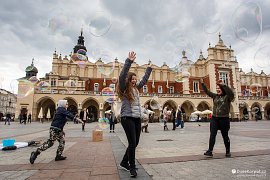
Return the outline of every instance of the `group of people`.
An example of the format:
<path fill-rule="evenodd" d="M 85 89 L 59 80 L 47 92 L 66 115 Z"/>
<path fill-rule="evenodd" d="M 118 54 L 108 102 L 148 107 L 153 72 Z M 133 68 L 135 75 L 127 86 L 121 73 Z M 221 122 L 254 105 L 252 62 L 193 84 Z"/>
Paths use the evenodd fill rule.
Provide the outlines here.
<path fill-rule="evenodd" d="M 137 81 L 137 77 L 135 73 L 129 71 L 136 58 L 136 52 L 130 52 L 121 71 L 118 84 L 116 89 L 118 96 L 122 102 L 121 109 L 121 124 L 125 132 L 128 141 L 128 145 L 119 167 L 129 172 L 131 177 L 137 177 L 137 170 L 135 162 L 135 151 L 140 139 L 141 129 L 148 133 L 148 125 L 150 112 L 146 107 L 142 108 L 140 104 L 139 90 L 146 84 L 152 71 L 151 63 L 147 66 L 145 74 L 139 82 Z M 203 154 L 207 156 L 213 156 L 212 152 L 214 147 L 216 135 L 218 130 L 222 130 L 221 131 L 226 149 L 226 157 L 230 157 L 230 140 L 228 136 L 228 132 L 230 128 L 229 114 L 230 104 L 234 97 L 232 90 L 225 84 L 221 81 L 217 83 L 216 93 L 210 92 L 202 80 L 201 79 L 201 84 L 206 94 L 212 98 L 213 98 L 213 116 L 210 125 L 209 149 Z M 82 129 L 84 129 L 85 120 L 87 115 L 86 109 L 80 115 L 80 119 L 67 111 L 68 104 L 66 100 L 60 100 L 58 103 L 58 107 L 50 127 L 50 138 L 40 146 L 37 150 L 32 152 L 30 158 L 30 162 L 32 165 L 39 154 L 53 145 L 55 140 L 59 141 L 59 145 L 56 154 L 55 161 L 64 160 L 67 158 L 61 155 L 64 149 L 65 141 L 63 137 L 65 134 L 63 130 L 66 122 L 66 117 L 74 119 L 74 118 L 83 123 Z M 164 119 L 164 130 L 168 128 L 167 123 L 170 118 L 173 122 L 173 130 L 183 122 L 181 108 L 178 107 L 177 111 L 165 107 L 163 111 Z M 114 119 L 114 115 L 112 114 L 110 119 Z M 143 119 L 143 124 L 141 124 L 141 119 Z M 145 110 L 145 114 L 141 112 Z M 147 119 L 147 114 L 148 116 L 148 122 Z"/>
<path fill-rule="evenodd" d="M 18 118 L 21 125 L 22 124 L 31 123 L 32 119 L 32 116 L 30 112 L 27 116 L 27 112 L 23 113 L 21 113 Z M 5 126 L 7 122 L 9 126 L 10 124 L 10 122 L 15 120 L 13 119 L 15 118 L 14 115 L 12 117 L 10 113 L 8 113 L 5 118 Z"/>
<path fill-rule="evenodd" d="M 181 110 L 181 106 L 178 106 L 178 108 L 176 112 L 172 107 L 171 110 L 168 106 L 164 106 L 166 107 L 164 108 L 162 113 L 161 118 L 164 123 L 164 131 L 167 130 L 169 130 L 167 124 L 167 123 L 170 119 L 172 122 L 173 126 L 172 130 L 175 130 L 177 126 L 178 127 L 184 128 L 184 124 L 182 111 Z"/>
<path fill-rule="evenodd" d="M 32 116 L 30 112 L 27 116 L 27 112 L 23 113 L 22 112 L 19 116 L 20 125 L 21 124 L 31 123 L 32 119 Z"/>

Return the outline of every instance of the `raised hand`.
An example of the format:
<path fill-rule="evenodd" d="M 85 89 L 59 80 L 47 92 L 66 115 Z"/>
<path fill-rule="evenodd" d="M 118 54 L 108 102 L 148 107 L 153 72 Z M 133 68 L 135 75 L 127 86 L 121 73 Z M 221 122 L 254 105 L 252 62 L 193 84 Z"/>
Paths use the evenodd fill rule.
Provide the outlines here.
<path fill-rule="evenodd" d="M 128 59 L 129 59 L 134 62 L 134 61 L 136 58 L 136 53 L 132 51 L 133 52 L 129 52 Z"/>

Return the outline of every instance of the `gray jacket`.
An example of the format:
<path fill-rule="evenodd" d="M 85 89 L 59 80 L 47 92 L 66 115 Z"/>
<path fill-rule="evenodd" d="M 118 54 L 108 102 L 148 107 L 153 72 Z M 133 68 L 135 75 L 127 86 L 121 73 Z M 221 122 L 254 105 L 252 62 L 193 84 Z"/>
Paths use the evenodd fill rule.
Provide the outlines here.
<path fill-rule="evenodd" d="M 151 67 L 147 67 L 146 72 L 142 79 L 138 84 L 137 82 L 137 89 L 135 88 L 133 88 L 134 97 L 134 101 L 132 102 L 130 102 L 127 98 L 125 94 L 126 86 L 126 80 L 129 70 L 131 66 L 132 62 L 130 59 L 126 59 L 124 66 L 120 74 L 119 79 L 120 90 L 123 94 L 122 104 L 121 109 L 121 117 L 128 117 L 141 118 L 141 108 L 139 96 L 139 92 L 138 90 L 144 86 L 147 82 L 152 71 L 152 69 Z"/>

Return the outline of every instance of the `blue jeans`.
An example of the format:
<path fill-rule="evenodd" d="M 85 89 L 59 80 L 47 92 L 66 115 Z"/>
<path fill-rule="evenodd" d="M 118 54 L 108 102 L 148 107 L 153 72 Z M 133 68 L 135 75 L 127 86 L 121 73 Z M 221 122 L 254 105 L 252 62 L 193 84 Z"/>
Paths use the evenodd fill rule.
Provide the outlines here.
<path fill-rule="evenodd" d="M 176 122 L 176 127 L 178 127 L 180 125 L 182 129 L 184 126 L 184 121 L 182 120 L 177 119 Z"/>
<path fill-rule="evenodd" d="M 5 121 L 5 126 L 7 121 L 8 121 L 8 125 L 10 125 L 10 118 L 6 118 Z"/>
<path fill-rule="evenodd" d="M 121 123 L 123 127 L 128 140 L 128 146 L 126 150 L 125 154 L 123 158 L 122 163 L 126 163 L 125 164 L 129 163 L 130 167 L 130 169 L 134 169 L 136 168 L 135 163 L 135 150 L 139 142 L 141 130 L 141 122 L 140 118 L 126 117 L 122 117 L 121 119 Z"/>

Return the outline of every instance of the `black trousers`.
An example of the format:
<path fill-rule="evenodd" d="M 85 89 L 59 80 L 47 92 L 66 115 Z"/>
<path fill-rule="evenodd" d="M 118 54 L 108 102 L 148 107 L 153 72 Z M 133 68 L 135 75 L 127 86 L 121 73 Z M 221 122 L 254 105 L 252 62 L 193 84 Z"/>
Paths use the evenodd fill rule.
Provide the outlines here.
<path fill-rule="evenodd" d="M 230 140 L 228 134 L 230 127 L 230 122 L 228 117 L 215 117 L 213 116 L 211 121 L 210 124 L 210 132 L 209 147 L 209 151 L 213 151 L 213 150 L 215 143 L 217 132 L 219 130 L 220 130 L 223 138 L 224 143 L 226 150 L 226 152 L 230 152 Z"/>
<path fill-rule="evenodd" d="M 82 123 L 82 131 L 86 130 L 85 129 L 85 126 L 86 120 L 83 120 L 84 123 Z"/>
<path fill-rule="evenodd" d="M 114 132 L 115 127 L 115 123 L 112 121 L 110 121 L 110 131 L 113 130 Z"/>
<path fill-rule="evenodd" d="M 175 119 L 172 120 L 173 126 L 173 130 L 177 129 L 176 128 Z"/>
<path fill-rule="evenodd" d="M 135 150 L 139 142 L 141 130 L 141 120 L 140 118 L 126 117 L 122 117 L 121 119 L 121 123 L 123 127 L 128 140 L 128 146 L 126 150 L 125 154 L 123 158 L 122 163 L 129 163 L 131 169 L 135 169 L 136 168 L 135 163 Z"/>

